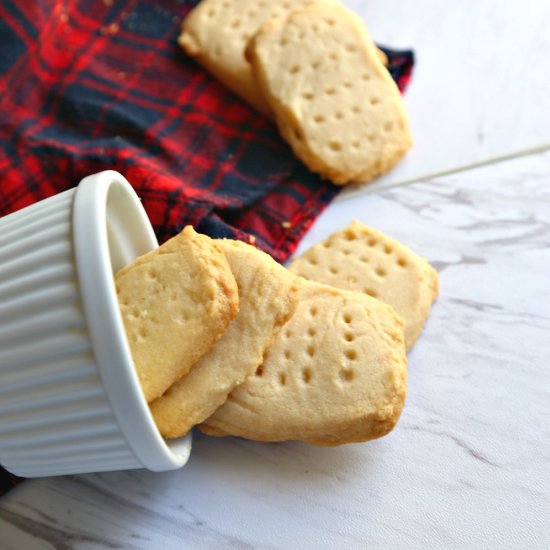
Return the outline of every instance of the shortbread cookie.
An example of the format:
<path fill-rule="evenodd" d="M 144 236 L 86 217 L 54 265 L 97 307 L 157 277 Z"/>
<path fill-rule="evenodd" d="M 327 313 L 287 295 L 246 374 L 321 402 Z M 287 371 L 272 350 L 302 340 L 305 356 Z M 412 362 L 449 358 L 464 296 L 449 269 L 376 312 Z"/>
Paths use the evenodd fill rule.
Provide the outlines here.
<path fill-rule="evenodd" d="M 178 235 L 119 271 L 115 278 L 119 304 L 135 366 L 145 397 L 149 402 L 163 394 L 165 390 L 187 373 L 193 364 L 214 346 L 238 311 L 238 292 L 236 283 L 226 259 L 209 237 L 198 234 L 189 225 Z"/>
<path fill-rule="evenodd" d="M 312 170 L 338 184 L 343 184 L 353 181 L 367 181 L 389 170 L 401 159 L 412 143 L 404 103 L 395 83 L 381 61 L 376 49 L 362 21 L 354 14 L 342 6 L 315 3 L 293 11 L 287 18 L 280 18 L 266 23 L 250 41 L 246 53 L 262 91 L 272 109 L 282 135 L 300 159 Z"/>
<path fill-rule="evenodd" d="M 271 111 L 252 74 L 251 68 L 244 55 L 246 45 L 250 37 L 254 35 L 263 24 L 271 19 L 287 15 L 295 8 L 310 4 L 314 0 L 232 0 L 231 2 L 223 0 L 202 0 L 188 15 L 183 22 L 181 34 L 178 39 L 179 44 L 187 54 L 193 57 L 226 86 L 247 101 L 258 110 L 271 117 Z M 324 2 L 336 4 L 336 0 Z"/>
<path fill-rule="evenodd" d="M 296 309 L 300 279 L 274 261 L 271 257 L 249 245 L 232 240 L 221 240 L 216 242 L 225 255 L 237 282 L 239 293 L 239 312 L 215 347 L 194 365 L 188 374 L 168 389 L 165 394 L 151 403 L 150 408 L 161 434 L 167 437 L 178 437 L 186 433 L 191 427 L 207 418 L 226 400 L 228 394 L 261 364 L 264 352 L 275 334 Z"/>
<path fill-rule="evenodd" d="M 210 435 L 232 435 L 263 441 L 303 440 L 320 445 L 332 445 L 369 440 L 387 434 L 396 424 L 404 404 L 406 393 L 406 360 L 401 320 L 391 307 L 363 294 L 338 289 L 305 280 L 300 291 L 299 303 L 295 313 L 283 327 L 268 350 L 262 365 L 230 394 L 226 402 L 199 427 Z"/>
<path fill-rule="evenodd" d="M 355 220 L 350 226 L 335 233 L 311 248 L 291 263 L 289 269 L 300 276 L 344 289 L 363 292 L 392 306 L 404 320 L 405 342 L 408 350 L 412 347 L 422 330 L 438 292 L 438 276 L 434 268 L 404 245 L 382 233 Z"/>

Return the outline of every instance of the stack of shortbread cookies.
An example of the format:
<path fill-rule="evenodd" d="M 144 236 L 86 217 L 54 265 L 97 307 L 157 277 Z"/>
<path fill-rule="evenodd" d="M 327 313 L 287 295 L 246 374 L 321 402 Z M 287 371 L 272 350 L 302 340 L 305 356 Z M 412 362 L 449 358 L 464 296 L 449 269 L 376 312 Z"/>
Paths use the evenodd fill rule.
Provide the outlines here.
<path fill-rule="evenodd" d="M 332 445 L 369 440 L 387 434 L 395 426 L 405 402 L 407 374 L 406 350 L 414 344 L 427 318 L 438 291 L 437 273 L 429 264 L 400 243 L 375 230 L 355 222 L 309 250 L 286 269 L 253 246 L 233 240 L 214 240 L 189 228 L 118 272 L 115 277 L 119 304 L 135 366 L 145 396 L 161 434 L 169 439 L 181 436 L 197 425 L 202 431 L 215 436 L 232 435 L 262 441 L 301 440 L 320 445 Z"/>
<path fill-rule="evenodd" d="M 178 41 L 181 47 L 228 87 L 260 111 L 275 120 L 283 137 L 289 144 L 298 158 L 311 170 L 337 184 L 368 181 L 388 171 L 402 158 L 412 143 L 405 107 L 398 89 L 384 65 L 385 55 L 375 47 L 362 19 L 335 0 L 202 0 L 184 20 Z"/>

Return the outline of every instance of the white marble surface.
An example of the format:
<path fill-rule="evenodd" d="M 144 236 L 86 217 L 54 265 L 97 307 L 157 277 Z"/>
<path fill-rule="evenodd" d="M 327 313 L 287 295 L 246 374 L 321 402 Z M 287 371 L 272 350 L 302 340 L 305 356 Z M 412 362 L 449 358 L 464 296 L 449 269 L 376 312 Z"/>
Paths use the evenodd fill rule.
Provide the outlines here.
<path fill-rule="evenodd" d="M 181 471 L 159 474 L 144 471 L 30 480 L 0 501 L 0 545 L 1 549 L 68 548 L 283 548 L 393 548 L 546 549 L 550 547 L 550 274 L 550 152 L 443 178 L 366 195 L 360 200 L 342 200 L 317 223 L 307 240 L 313 242 L 356 216 L 402 240 L 433 262 L 441 274 L 441 294 L 425 331 L 409 357 L 409 396 L 402 418 L 393 433 L 378 441 L 335 448 L 318 448 L 299 443 L 269 444 L 197 436 L 190 462 Z"/>
<path fill-rule="evenodd" d="M 550 2 L 539 0 L 520 2 L 513 0 L 486 0 L 478 2 L 439 2 L 435 0 L 343 0 L 346 4 L 364 17 L 374 40 L 392 47 L 413 48 L 417 56 L 413 79 L 405 97 L 416 145 L 403 162 L 385 177 L 377 181 L 376 186 L 425 177 L 431 174 L 544 145 L 550 148 L 550 79 L 548 75 L 550 44 Z"/>

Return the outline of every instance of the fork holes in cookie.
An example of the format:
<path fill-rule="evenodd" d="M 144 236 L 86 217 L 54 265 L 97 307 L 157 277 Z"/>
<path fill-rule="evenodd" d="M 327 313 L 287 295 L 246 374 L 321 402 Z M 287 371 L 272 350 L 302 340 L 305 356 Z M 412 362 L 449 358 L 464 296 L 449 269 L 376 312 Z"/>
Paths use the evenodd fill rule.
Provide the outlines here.
<path fill-rule="evenodd" d="M 316 331 L 313 327 L 309 327 L 307 332 L 310 337 L 314 337 L 316 335 Z"/>
<path fill-rule="evenodd" d="M 315 306 L 314 306 L 310 308 L 310 314 L 313 318 L 314 317 L 317 315 L 318 311 L 317 307 Z"/>
<path fill-rule="evenodd" d="M 343 318 L 344 323 L 349 324 L 352 322 L 352 318 L 351 314 L 347 313 L 344 313 L 342 318 Z"/>
<path fill-rule="evenodd" d="M 285 386 L 286 384 L 286 374 L 284 373 L 279 373 L 278 378 L 279 378 L 279 382 L 281 386 Z"/>
<path fill-rule="evenodd" d="M 263 365 L 260 365 L 256 370 L 255 375 L 259 377 L 261 377 L 263 374 Z"/>
<path fill-rule="evenodd" d="M 384 251 L 386 254 L 390 254 L 392 251 L 392 247 L 388 245 L 385 245 L 384 247 Z"/>
<path fill-rule="evenodd" d="M 372 238 L 369 238 L 367 242 L 368 246 L 373 247 L 375 246 L 377 242 L 375 238 L 371 237 Z"/>
<path fill-rule="evenodd" d="M 296 74 L 300 72 L 301 70 L 301 66 L 296 64 L 291 67 L 290 72 L 292 74 Z"/>
<path fill-rule="evenodd" d="M 315 354 L 315 349 L 312 345 L 308 345 L 306 349 L 307 356 L 308 355 L 311 359 Z"/>
<path fill-rule="evenodd" d="M 314 118 L 314 122 L 319 123 L 321 123 L 325 121 L 325 117 L 322 115 L 315 115 Z"/>
<path fill-rule="evenodd" d="M 330 141 L 329 144 L 329 148 L 333 151 L 340 151 L 342 148 L 342 146 L 340 142 L 336 141 Z"/>
<path fill-rule="evenodd" d="M 393 123 L 391 122 L 386 122 L 384 125 L 384 130 L 388 132 L 392 131 L 393 127 Z"/>
<path fill-rule="evenodd" d="M 344 117 L 343 113 L 339 111 L 338 110 L 335 114 L 335 118 L 338 120 L 342 120 Z"/>
<path fill-rule="evenodd" d="M 375 270 L 375 273 L 380 277 L 385 277 L 386 275 L 386 271 L 385 269 L 381 267 L 377 267 Z"/>
<path fill-rule="evenodd" d="M 365 288 L 364 291 L 364 293 L 374 298 L 376 298 L 378 297 L 378 293 L 374 290 L 370 288 Z"/>
<path fill-rule="evenodd" d="M 357 49 L 356 45 L 351 43 L 348 43 L 345 47 L 346 51 L 350 52 L 351 53 L 355 52 Z"/>
<path fill-rule="evenodd" d="M 406 267 L 407 266 L 407 262 L 404 258 L 400 257 L 397 261 L 398 265 L 402 267 Z"/>
<path fill-rule="evenodd" d="M 339 376 L 342 382 L 343 381 L 348 382 L 354 379 L 354 373 L 352 369 L 343 369 L 339 371 Z"/>
<path fill-rule="evenodd" d="M 345 351 L 344 354 L 347 359 L 353 361 L 357 359 L 357 353 L 355 350 L 351 349 Z"/>
<path fill-rule="evenodd" d="M 337 267 L 335 266 L 330 266 L 329 269 L 330 273 L 335 275 L 338 274 L 339 271 Z"/>
<path fill-rule="evenodd" d="M 351 144 L 354 149 L 359 149 L 360 147 L 360 142 L 358 141 L 352 141 L 352 143 Z"/>
<path fill-rule="evenodd" d="M 352 108 L 352 112 L 356 114 L 360 112 L 361 111 L 361 107 L 358 105 L 354 105 Z"/>
<path fill-rule="evenodd" d="M 231 21 L 231 27 L 234 28 L 239 28 L 241 24 L 241 21 L 238 19 Z"/>
<path fill-rule="evenodd" d="M 287 349 L 285 349 L 283 353 L 285 358 L 285 359 L 289 360 L 291 357 L 291 351 Z"/>
<path fill-rule="evenodd" d="M 351 342 L 355 339 L 354 334 L 350 332 L 346 332 L 344 335 L 344 338 L 347 343 Z"/>
<path fill-rule="evenodd" d="M 315 96 L 316 95 L 312 92 L 308 91 L 304 92 L 303 91 L 302 96 L 303 98 L 309 100 L 313 99 Z"/>
<path fill-rule="evenodd" d="M 328 87 L 324 90 L 326 95 L 334 95 L 336 92 L 335 88 L 333 87 Z"/>
<path fill-rule="evenodd" d="M 369 101 L 372 106 L 374 106 L 380 103 L 380 102 L 379 98 L 375 97 L 371 97 Z"/>
<path fill-rule="evenodd" d="M 302 378 L 303 382 L 307 384 L 308 383 L 312 380 L 311 379 L 312 374 L 311 369 L 307 368 L 304 368 L 302 371 Z"/>
<path fill-rule="evenodd" d="M 179 314 L 174 317 L 174 321 L 179 324 L 185 324 L 185 323 L 187 320 L 187 315 L 184 313 L 186 312 L 180 312 Z"/>

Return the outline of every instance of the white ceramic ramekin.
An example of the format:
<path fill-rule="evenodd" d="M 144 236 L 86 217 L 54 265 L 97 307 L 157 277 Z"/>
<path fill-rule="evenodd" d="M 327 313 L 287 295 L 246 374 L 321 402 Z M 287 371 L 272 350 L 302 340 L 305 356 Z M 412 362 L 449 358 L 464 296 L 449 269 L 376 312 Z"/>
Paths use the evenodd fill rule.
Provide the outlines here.
<path fill-rule="evenodd" d="M 117 172 L 107 171 L 84 178 L 79 186 L 0 219 L 0 464 L 14 474 L 30 477 L 140 468 L 161 471 L 179 468 L 187 461 L 191 447 L 190 436 L 167 443 L 157 430 L 137 379 L 118 306 L 113 274 L 117 270 L 158 245 L 150 223 L 137 195 L 126 180 Z"/>

